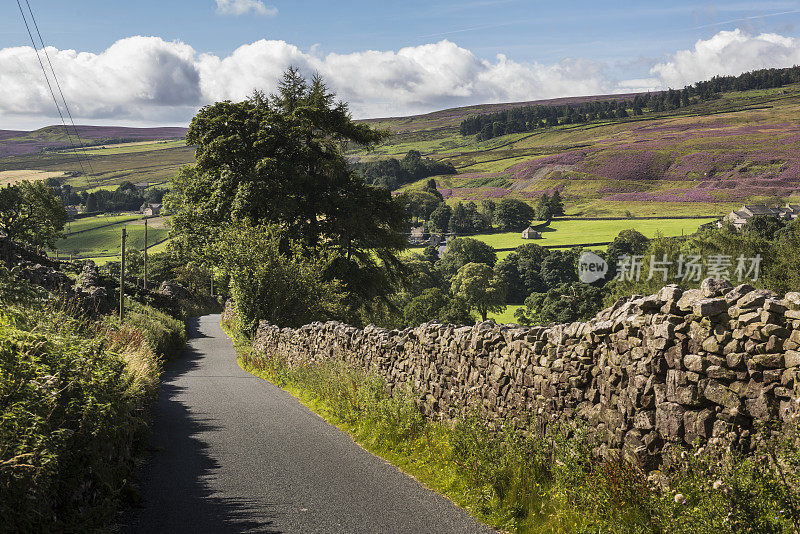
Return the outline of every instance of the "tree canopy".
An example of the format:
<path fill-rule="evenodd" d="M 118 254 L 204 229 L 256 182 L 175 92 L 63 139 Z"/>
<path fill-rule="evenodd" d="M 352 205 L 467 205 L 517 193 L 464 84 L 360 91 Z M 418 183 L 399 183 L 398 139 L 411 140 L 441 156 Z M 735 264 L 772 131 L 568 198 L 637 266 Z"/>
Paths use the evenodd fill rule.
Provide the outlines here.
<path fill-rule="evenodd" d="M 501 200 L 494 210 L 494 218 L 500 230 L 505 231 L 520 231 L 525 229 L 536 216 L 536 211 L 530 205 L 523 201 L 516 199 L 506 197 Z"/>
<path fill-rule="evenodd" d="M 482 263 L 493 267 L 496 262 L 496 253 L 491 246 L 481 241 L 470 238 L 457 238 L 450 241 L 437 265 L 446 277 L 450 277 L 456 274 L 459 269 L 468 263 Z"/>
<path fill-rule="evenodd" d="M 376 298 L 385 297 L 401 265 L 396 254 L 405 247 L 405 213 L 386 189 L 370 186 L 350 169 L 343 153 L 344 146 L 354 145 L 369 148 L 384 139 L 388 134 L 352 120 L 346 104 L 337 101 L 318 75 L 309 82 L 293 67 L 285 72 L 276 95 L 267 96 L 256 91 L 244 102 L 223 101 L 203 107 L 192 120 L 186 142 L 197 147 L 195 165 L 184 168 L 174 180 L 174 191 L 167 203 L 174 212 L 173 230 L 187 247 L 205 256 L 205 261 L 221 264 L 222 258 L 214 244 L 227 227 L 239 224 L 276 226 L 283 241 L 298 244 L 297 252 L 307 257 L 319 256 L 324 249 L 327 259 L 322 272 L 324 280 L 341 280 L 354 308 Z M 291 247 L 281 246 L 282 254 L 290 254 Z"/>
<path fill-rule="evenodd" d="M 467 305 L 476 310 L 484 321 L 487 319 L 488 312 L 502 312 L 505 308 L 507 285 L 501 276 L 496 276 L 491 267 L 482 263 L 468 263 L 459 269 L 452 281 L 451 290 L 455 296 L 463 298 Z"/>
<path fill-rule="evenodd" d="M 34 182 L 23 181 L 0 188 L 0 234 L 4 235 L 8 240 L 28 244 L 53 248 L 57 239 L 61 236 L 67 217 L 66 212 L 60 201 L 53 193 L 51 188 L 42 181 Z"/>

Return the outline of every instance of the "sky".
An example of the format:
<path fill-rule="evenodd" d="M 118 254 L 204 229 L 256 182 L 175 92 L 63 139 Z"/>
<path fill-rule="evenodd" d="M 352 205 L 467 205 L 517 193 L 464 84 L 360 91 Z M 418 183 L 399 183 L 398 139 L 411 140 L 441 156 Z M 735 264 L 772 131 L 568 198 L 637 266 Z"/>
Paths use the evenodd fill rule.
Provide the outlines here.
<path fill-rule="evenodd" d="M 681 87 L 720 74 L 737 74 L 751 69 L 800 65 L 800 0 L 703 2 L 682 0 L 659 1 L 519 0 L 374 1 L 240 0 L 95 1 L 14 0 L 0 3 L 0 129 L 32 129 L 61 122 L 18 6 L 23 8 L 34 37 L 38 37 L 27 10 L 30 5 L 47 49 L 38 56 L 49 71 L 48 59 L 58 78 L 49 82 L 57 94 L 60 85 L 76 123 L 133 126 L 187 125 L 200 106 L 222 100 L 242 100 L 255 89 L 273 92 L 283 69 L 294 64 L 308 76 L 318 72 L 358 118 L 402 116 L 467 105 Z"/>

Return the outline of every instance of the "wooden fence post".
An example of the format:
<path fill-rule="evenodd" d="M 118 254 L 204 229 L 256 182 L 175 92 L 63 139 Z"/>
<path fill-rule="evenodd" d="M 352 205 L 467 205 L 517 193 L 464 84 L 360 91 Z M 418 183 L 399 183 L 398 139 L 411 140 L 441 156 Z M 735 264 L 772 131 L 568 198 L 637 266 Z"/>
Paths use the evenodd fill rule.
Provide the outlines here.
<path fill-rule="evenodd" d="M 121 252 L 120 275 L 119 289 L 120 293 L 119 310 L 120 321 L 124 321 L 124 299 L 125 277 L 125 256 L 127 232 L 125 228 L 122 229 Z"/>
<path fill-rule="evenodd" d="M 144 278 L 143 282 L 144 290 L 147 291 L 147 285 L 148 249 L 148 220 L 149 219 L 145 218 L 144 223 L 145 228 L 144 229 Z"/>

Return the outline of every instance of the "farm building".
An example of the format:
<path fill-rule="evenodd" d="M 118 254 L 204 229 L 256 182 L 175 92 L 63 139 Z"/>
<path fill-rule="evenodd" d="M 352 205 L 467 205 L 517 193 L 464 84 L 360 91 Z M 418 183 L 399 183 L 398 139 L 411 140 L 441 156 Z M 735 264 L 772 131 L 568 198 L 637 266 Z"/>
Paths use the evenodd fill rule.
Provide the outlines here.
<path fill-rule="evenodd" d="M 784 219 L 796 219 L 800 213 L 800 205 L 787 204 L 785 207 L 770 207 L 763 205 L 744 205 L 738 210 L 734 210 L 724 217 L 717 225 L 721 226 L 723 222 L 728 222 L 738 229 L 742 228 L 747 221 L 755 216 L 765 216 Z"/>
<path fill-rule="evenodd" d="M 421 243 L 424 237 L 425 231 L 424 226 L 418 226 L 416 227 L 412 227 L 410 231 L 409 238 L 409 244 L 417 244 Z"/>
<path fill-rule="evenodd" d="M 160 215 L 162 204 L 158 203 L 159 204 L 151 203 L 146 203 L 141 206 L 140 211 L 144 216 L 156 216 Z"/>
<path fill-rule="evenodd" d="M 443 234 L 436 234 L 432 233 L 428 241 L 428 244 L 435 247 L 444 246 L 455 238 L 455 234 L 451 233 Z"/>
<path fill-rule="evenodd" d="M 529 226 L 529 227 L 525 229 L 522 233 L 522 239 L 542 239 L 542 234 L 538 231 Z"/>

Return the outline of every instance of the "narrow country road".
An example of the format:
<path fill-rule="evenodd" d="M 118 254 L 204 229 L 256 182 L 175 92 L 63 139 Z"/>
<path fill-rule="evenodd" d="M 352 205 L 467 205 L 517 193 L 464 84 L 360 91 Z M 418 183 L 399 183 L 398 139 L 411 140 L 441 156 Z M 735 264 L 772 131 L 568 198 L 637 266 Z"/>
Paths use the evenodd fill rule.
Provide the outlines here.
<path fill-rule="evenodd" d="M 276 533 L 493 533 L 446 499 L 424 487 L 389 464 L 360 448 L 344 433 L 326 423 L 284 391 L 243 371 L 237 364 L 233 345 L 219 325 L 220 315 L 210 315 L 190 322 L 190 342 L 182 358 L 169 366 L 163 378 L 160 396 L 156 407 L 152 441 L 154 452 L 141 475 L 142 507 L 127 511 L 119 520 L 121 532 L 183 534 L 259 532 Z"/>

